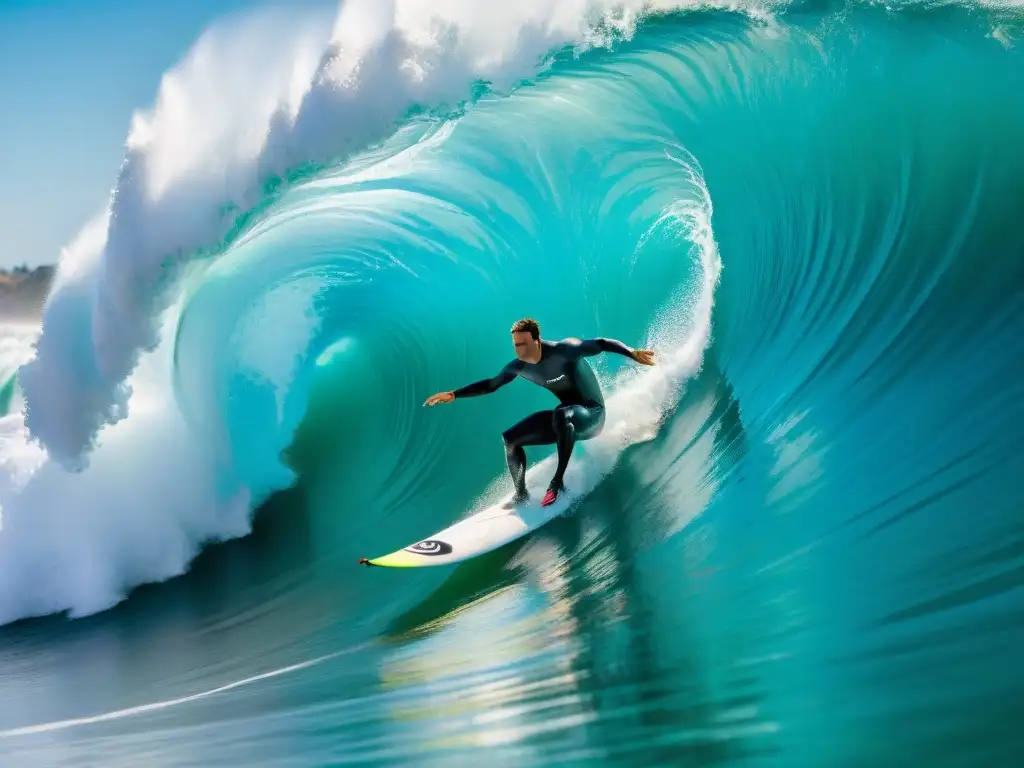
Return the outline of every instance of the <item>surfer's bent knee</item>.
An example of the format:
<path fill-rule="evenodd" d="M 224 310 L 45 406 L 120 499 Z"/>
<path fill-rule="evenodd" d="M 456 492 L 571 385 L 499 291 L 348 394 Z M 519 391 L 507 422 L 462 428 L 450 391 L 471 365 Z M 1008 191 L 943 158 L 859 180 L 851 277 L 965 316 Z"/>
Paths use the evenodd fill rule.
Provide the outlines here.
<path fill-rule="evenodd" d="M 512 450 L 518 443 L 519 439 L 517 433 L 518 424 L 505 430 L 501 435 L 504 446 L 506 450 Z"/>
<path fill-rule="evenodd" d="M 556 430 L 564 429 L 565 427 L 573 424 L 573 418 L 578 407 L 574 405 L 562 406 L 555 409 L 552 415 L 552 419 L 553 425 Z"/>
<path fill-rule="evenodd" d="M 599 422 L 603 413 L 603 408 L 596 406 L 580 405 L 575 404 L 560 406 L 554 410 L 553 421 L 556 426 L 571 424 L 578 429 L 589 424 Z"/>
<path fill-rule="evenodd" d="M 556 408 L 553 415 L 553 424 L 556 434 L 571 425 L 580 440 L 595 436 L 602 431 L 604 424 L 604 408 L 600 406 L 578 405 L 567 405 Z"/>

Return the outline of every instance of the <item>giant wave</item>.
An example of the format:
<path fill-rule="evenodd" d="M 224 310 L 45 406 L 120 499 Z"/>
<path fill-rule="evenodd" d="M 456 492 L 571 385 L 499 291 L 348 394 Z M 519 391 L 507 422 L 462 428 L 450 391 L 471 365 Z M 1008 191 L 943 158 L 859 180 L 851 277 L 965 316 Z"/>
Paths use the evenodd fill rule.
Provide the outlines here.
<path fill-rule="evenodd" d="M 154 108 L 135 116 L 110 206 L 64 251 L 33 359 L 19 369 L 25 409 L 4 419 L 0 621 L 63 611 L 79 616 L 111 607 L 136 585 L 181 574 L 204 543 L 247 534 L 256 507 L 301 477 L 325 531 L 339 533 L 339 517 L 370 514 L 382 551 L 451 521 L 503 476 L 496 436 L 517 414 L 544 402 L 538 393 L 516 392 L 432 414 L 418 408 L 424 396 L 494 370 L 508 355 L 501 343 L 510 321 L 527 314 L 540 317 L 548 335 L 602 334 L 655 346 L 670 363 L 634 383 L 610 360 L 600 373 L 618 394 L 610 449 L 596 483 L 630 444 L 650 439 L 703 361 L 708 343 L 754 423 L 780 425 L 770 414 L 829 370 L 864 377 L 890 350 L 907 348 L 906 333 L 947 285 L 982 216 L 1002 221 L 993 199 L 1010 189 L 1019 157 L 998 141 L 987 152 L 973 141 L 989 127 L 1007 134 L 1022 123 L 1019 104 L 1007 100 L 1020 83 L 1013 17 L 946 11 L 950 41 L 942 45 L 916 24 L 912 6 L 885 25 L 873 9 L 682 12 L 671 3 L 535 2 L 485 15 L 468 3 L 344 3 L 333 24 L 295 14 L 214 28 L 164 80 Z M 900 255 L 913 238 L 929 238 L 940 261 Z M 862 41 L 844 31 L 844 13 L 874 30 Z M 350 531 L 327 546 L 326 557 L 348 556 Z M 986 92 L 953 87 L 991 70 Z M 961 165 L 937 166 L 944 148 L 963 152 Z M 912 96 L 935 122 L 924 122 L 902 102 Z M 907 67 L 905 51 L 923 45 L 917 67 Z M 930 202 L 926 195 L 959 186 L 958 195 Z M 932 229 L 936 209 L 951 229 Z M 716 298 L 720 250 L 725 283 Z"/>

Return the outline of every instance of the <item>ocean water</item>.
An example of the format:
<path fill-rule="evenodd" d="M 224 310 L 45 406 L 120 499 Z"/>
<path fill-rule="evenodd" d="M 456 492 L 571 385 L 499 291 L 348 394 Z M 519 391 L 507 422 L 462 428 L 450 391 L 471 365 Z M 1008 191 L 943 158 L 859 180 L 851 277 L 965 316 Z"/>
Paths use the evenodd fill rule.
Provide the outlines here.
<path fill-rule="evenodd" d="M 497 9 L 469 2 L 355 1 L 328 20 L 298 12 L 225 22 L 206 33 L 134 118 L 109 208 L 65 247 L 40 327 L 5 327 L 0 344 L 0 763 L 21 766 L 361 765 L 1012 766 L 1024 763 L 1024 522 L 1024 17 L 1016 4 L 892 3 L 721 4 L 531 2 Z M 641 369 L 609 354 L 594 360 L 610 401 L 606 434 L 580 447 L 569 481 L 587 492 L 580 505 L 527 538 L 460 566 L 409 571 L 360 568 L 356 562 L 427 537 L 509 488 L 499 433 L 551 397 L 519 381 L 488 397 L 423 409 L 426 396 L 495 373 L 512 355 L 507 329 L 522 315 L 538 317 L 545 337 L 609 336 L 659 352 L 659 366 Z"/>

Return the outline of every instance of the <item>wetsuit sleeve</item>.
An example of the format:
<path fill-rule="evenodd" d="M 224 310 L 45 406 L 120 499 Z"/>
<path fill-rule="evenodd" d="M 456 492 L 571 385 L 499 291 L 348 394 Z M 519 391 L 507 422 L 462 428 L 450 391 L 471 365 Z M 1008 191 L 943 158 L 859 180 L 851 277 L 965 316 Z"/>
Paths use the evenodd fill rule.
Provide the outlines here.
<path fill-rule="evenodd" d="M 584 340 L 570 339 L 563 343 L 578 357 L 585 357 L 594 356 L 603 352 L 615 353 L 632 358 L 633 350 L 622 342 L 612 339 L 600 337 Z"/>
<path fill-rule="evenodd" d="M 509 383 L 515 378 L 517 370 L 516 360 L 505 366 L 496 376 L 478 381 L 455 390 L 454 395 L 456 399 L 483 395 L 492 393 L 501 387 Z"/>

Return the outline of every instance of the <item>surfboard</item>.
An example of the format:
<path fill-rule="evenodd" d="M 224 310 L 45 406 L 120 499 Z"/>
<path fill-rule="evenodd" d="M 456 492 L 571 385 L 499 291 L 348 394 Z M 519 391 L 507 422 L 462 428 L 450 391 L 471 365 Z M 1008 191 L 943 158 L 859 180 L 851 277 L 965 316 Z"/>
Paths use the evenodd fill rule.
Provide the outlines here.
<path fill-rule="evenodd" d="M 388 554 L 372 559 L 362 558 L 359 564 L 397 568 L 410 568 L 446 565 L 461 562 L 496 549 L 537 529 L 568 510 L 583 494 L 573 493 L 571 488 L 561 492 L 558 499 L 551 506 L 541 507 L 540 502 L 545 490 L 530 488 L 531 498 L 525 504 L 506 510 L 501 506 L 511 498 L 510 494 L 495 504 L 487 507 L 426 538 Z"/>

